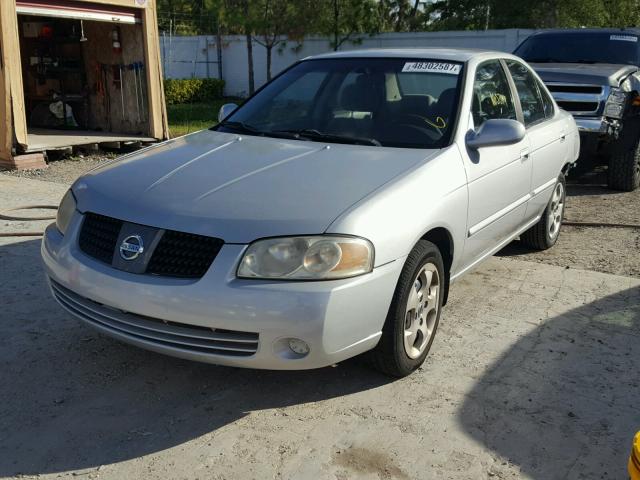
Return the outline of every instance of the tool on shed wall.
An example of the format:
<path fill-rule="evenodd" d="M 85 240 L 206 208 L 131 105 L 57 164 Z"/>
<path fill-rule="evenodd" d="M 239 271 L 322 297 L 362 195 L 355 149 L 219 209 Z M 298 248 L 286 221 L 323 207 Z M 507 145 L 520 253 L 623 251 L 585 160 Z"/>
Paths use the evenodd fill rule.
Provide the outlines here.
<path fill-rule="evenodd" d="M 120 39 L 120 29 L 121 28 L 118 27 L 114 28 L 111 34 L 112 38 L 112 44 L 113 52 L 116 54 L 121 54 L 122 52 L 122 45 Z"/>

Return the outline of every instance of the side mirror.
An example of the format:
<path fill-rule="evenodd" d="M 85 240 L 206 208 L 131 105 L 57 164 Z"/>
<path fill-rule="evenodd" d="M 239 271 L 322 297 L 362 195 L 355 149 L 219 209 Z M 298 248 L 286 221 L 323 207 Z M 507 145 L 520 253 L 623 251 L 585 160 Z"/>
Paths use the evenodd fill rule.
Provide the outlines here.
<path fill-rule="evenodd" d="M 509 119 L 491 119 L 483 123 L 477 132 L 473 131 L 468 132 L 466 138 L 466 145 L 470 148 L 474 150 L 484 147 L 506 145 L 511 145 L 520 142 L 525 137 L 526 131 L 524 125 L 517 121 Z"/>
<path fill-rule="evenodd" d="M 223 105 L 222 105 L 219 111 L 218 116 L 218 121 L 220 122 L 238 108 L 238 105 L 234 103 L 228 103 Z"/>

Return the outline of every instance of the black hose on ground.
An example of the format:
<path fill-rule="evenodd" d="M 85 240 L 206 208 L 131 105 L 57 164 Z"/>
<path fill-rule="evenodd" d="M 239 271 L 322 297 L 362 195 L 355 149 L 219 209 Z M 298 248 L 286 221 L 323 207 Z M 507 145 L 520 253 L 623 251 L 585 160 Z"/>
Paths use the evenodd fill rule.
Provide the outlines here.
<path fill-rule="evenodd" d="M 596 228 L 619 228 L 636 229 L 640 229 L 640 224 L 633 224 L 611 223 L 590 222 L 568 221 L 563 221 L 562 224 L 564 226 L 589 227 Z"/>
<path fill-rule="evenodd" d="M 54 220 L 57 216 L 41 216 L 33 217 L 10 214 L 10 212 L 25 210 L 57 210 L 58 206 L 48 205 L 26 205 L 24 206 L 20 206 L 5 210 L 0 210 L 0 219 L 11 221 L 33 221 Z M 9 237 L 37 237 L 42 236 L 44 232 L 27 231 L 25 232 L 0 232 L 0 238 Z"/>
<path fill-rule="evenodd" d="M 30 217 L 28 216 L 11 215 L 7 212 L 11 212 L 25 210 L 40 210 L 44 209 L 49 210 L 57 210 L 59 206 L 47 205 L 28 205 L 24 206 L 20 206 L 5 210 L 0 210 L 0 219 L 12 221 L 31 221 L 48 220 L 52 220 L 56 218 L 55 215 L 51 216 Z"/>

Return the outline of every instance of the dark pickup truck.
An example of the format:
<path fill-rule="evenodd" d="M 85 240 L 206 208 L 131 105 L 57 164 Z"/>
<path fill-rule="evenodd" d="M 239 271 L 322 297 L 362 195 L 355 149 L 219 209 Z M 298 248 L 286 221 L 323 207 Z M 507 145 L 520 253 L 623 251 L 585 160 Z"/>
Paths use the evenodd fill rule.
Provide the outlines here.
<path fill-rule="evenodd" d="M 583 167 L 592 160 L 608 165 L 608 185 L 612 188 L 625 191 L 635 190 L 640 184 L 640 29 L 570 29 L 544 31 L 531 35 L 518 46 L 514 53 L 530 63 L 548 87 L 559 106 L 573 115 L 581 133 L 581 157 L 579 163 Z"/>

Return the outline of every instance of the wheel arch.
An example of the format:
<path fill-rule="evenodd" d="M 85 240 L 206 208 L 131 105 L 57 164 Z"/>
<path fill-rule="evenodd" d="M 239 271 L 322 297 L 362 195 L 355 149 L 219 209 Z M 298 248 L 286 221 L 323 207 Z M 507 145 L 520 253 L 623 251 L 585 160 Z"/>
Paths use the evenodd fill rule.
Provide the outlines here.
<path fill-rule="evenodd" d="M 453 237 L 449 231 L 443 227 L 435 227 L 426 232 L 421 238 L 421 240 L 426 240 L 436 245 L 442 255 L 445 272 L 445 289 L 443 301 L 443 305 L 447 303 L 449 289 L 451 268 L 453 263 L 455 247 L 454 244 Z"/>

